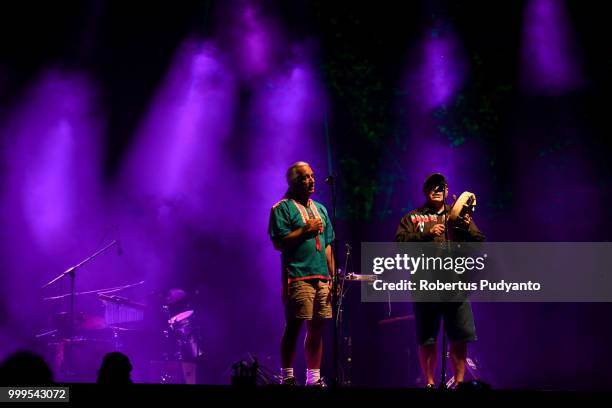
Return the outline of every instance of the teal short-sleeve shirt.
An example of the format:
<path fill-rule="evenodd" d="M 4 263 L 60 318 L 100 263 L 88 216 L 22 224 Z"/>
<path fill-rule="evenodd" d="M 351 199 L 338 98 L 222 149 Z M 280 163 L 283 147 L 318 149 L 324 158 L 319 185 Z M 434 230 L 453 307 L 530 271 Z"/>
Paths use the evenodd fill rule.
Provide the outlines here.
<path fill-rule="evenodd" d="M 311 199 L 307 207 L 303 206 L 291 199 L 284 199 L 273 206 L 270 216 L 268 232 L 272 240 L 278 239 L 305 225 L 307 218 L 321 218 L 323 225 L 323 231 L 318 234 L 320 250 L 317 249 L 317 237 L 310 238 L 291 248 L 284 250 L 281 254 L 282 269 L 287 271 L 289 281 L 319 278 L 320 279 L 330 279 L 328 270 L 325 249 L 334 240 L 334 232 L 327 211 L 323 205 Z"/>

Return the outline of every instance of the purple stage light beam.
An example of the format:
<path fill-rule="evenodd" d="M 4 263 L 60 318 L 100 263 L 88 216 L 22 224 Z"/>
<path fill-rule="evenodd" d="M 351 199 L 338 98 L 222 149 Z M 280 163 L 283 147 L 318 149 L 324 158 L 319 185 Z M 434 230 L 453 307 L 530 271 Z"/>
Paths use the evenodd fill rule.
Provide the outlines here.
<path fill-rule="evenodd" d="M 522 86 L 526 93 L 535 94 L 558 95 L 579 89 L 584 84 L 580 60 L 574 38 L 570 20 L 562 0 L 530 0 L 525 10 L 522 43 Z"/>
<path fill-rule="evenodd" d="M 26 102 L 9 125 L 7 140 L 12 142 L 6 160 L 9 165 L 9 183 L 5 192 L 7 199 L 16 200 L 17 210 L 21 213 L 35 243 L 41 248 L 50 249 L 63 242 L 61 240 L 82 211 L 81 204 L 91 204 L 91 196 L 98 193 L 100 164 L 98 129 L 90 129 L 87 120 L 91 108 L 90 91 L 85 80 L 57 72 L 50 72 L 34 87 Z"/>
<path fill-rule="evenodd" d="M 257 76 L 264 73 L 270 68 L 271 60 L 271 46 L 272 42 L 271 34 L 266 28 L 262 17 L 258 8 L 252 5 L 249 5 L 243 8 L 239 16 L 239 24 L 237 28 L 238 33 L 242 38 L 238 48 L 240 59 L 243 64 L 240 66 L 242 73 L 248 77 Z"/>
<path fill-rule="evenodd" d="M 440 115 L 452 115 L 452 102 L 463 85 L 467 75 L 467 64 L 460 42 L 450 28 L 438 21 L 436 27 L 429 29 L 419 48 L 413 55 L 416 62 L 406 75 L 403 82 L 406 97 L 401 101 L 406 123 L 402 125 L 402 131 L 406 133 L 405 140 L 406 155 L 399 160 L 405 171 L 399 182 L 406 185 L 399 188 L 401 192 L 409 189 L 410 202 L 420 205 L 423 199 L 419 189 L 426 176 L 434 172 L 440 172 L 446 175 L 455 188 L 460 189 L 464 187 L 462 182 L 470 171 L 470 157 L 466 153 L 466 144 L 456 146 L 441 132 L 436 117 Z"/>
<path fill-rule="evenodd" d="M 55 69 L 46 72 L 29 88 L 10 114 L 10 119 L 2 129 L 2 158 L 4 170 L 1 197 L 1 221 L 4 229 L 10 232 L 10 239 L 2 240 L 0 252 L 3 256 L 5 280 L 0 294 L 6 301 L 16 326 L 11 328 L 12 332 L 24 336 L 32 335 L 31 330 L 38 328 L 58 304 L 40 304 L 40 286 L 89 253 L 99 242 L 103 209 L 101 205 L 101 161 L 103 157 L 101 140 L 103 119 L 97 108 L 95 85 L 83 75 L 65 70 Z M 61 285 L 57 285 L 44 295 L 60 290 Z M 89 280 L 83 276 L 78 279 L 86 286 Z"/>
<path fill-rule="evenodd" d="M 426 110 L 436 109 L 448 103 L 454 96 L 463 84 L 466 74 L 466 64 L 462 49 L 457 39 L 450 30 L 431 29 L 422 45 L 420 57 L 421 61 L 420 66 L 416 71 L 414 87 L 415 85 L 421 107 Z"/>
<path fill-rule="evenodd" d="M 235 94 L 234 83 L 231 73 L 217 57 L 218 51 L 213 44 L 189 40 L 181 48 L 171 69 L 138 133 L 136 141 L 128 155 L 124 172 L 133 192 L 152 195 L 162 199 L 172 200 L 178 198 L 184 199 L 194 206 L 201 204 L 203 197 L 197 195 L 204 181 L 214 176 L 211 172 L 224 162 L 218 153 L 231 131 Z"/>
<path fill-rule="evenodd" d="M 218 40 L 224 49 L 229 50 L 229 57 L 232 61 L 232 66 L 236 75 L 241 81 L 250 86 L 255 86 L 262 81 L 269 79 L 270 75 L 287 61 L 288 51 L 290 47 L 289 40 L 281 28 L 281 24 L 270 11 L 270 3 L 264 1 L 250 0 L 227 1 L 219 9 Z"/>
<path fill-rule="evenodd" d="M 236 93 L 235 83 L 232 72 L 223 61 L 222 53 L 211 41 L 187 40 L 177 53 L 175 60 L 148 113 L 125 160 L 115 197 L 114 213 L 131 250 L 125 254 L 133 263 L 143 265 L 144 277 L 154 286 L 168 280 L 185 278 L 203 260 L 197 257 L 214 255 L 205 250 L 198 254 L 193 251 L 194 242 L 227 228 L 236 217 L 231 213 L 225 185 L 232 176 L 228 169 L 228 158 L 224 150 L 233 129 Z"/>

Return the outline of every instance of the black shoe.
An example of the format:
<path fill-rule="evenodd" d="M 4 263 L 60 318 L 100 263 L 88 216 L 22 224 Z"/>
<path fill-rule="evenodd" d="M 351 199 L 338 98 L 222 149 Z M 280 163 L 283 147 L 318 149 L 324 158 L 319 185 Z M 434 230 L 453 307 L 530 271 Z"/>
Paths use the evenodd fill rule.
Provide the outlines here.
<path fill-rule="evenodd" d="M 321 388 L 327 388 L 327 384 L 324 381 L 322 377 L 313 384 L 307 384 L 308 387 Z"/>
<path fill-rule="evenodd" d="M 281 385 L 292 386 L 297 386 L 297 384 L 296 380 L 294 376 L 289 376 L 291 377 L 286 377 L 281 380 Z"/>

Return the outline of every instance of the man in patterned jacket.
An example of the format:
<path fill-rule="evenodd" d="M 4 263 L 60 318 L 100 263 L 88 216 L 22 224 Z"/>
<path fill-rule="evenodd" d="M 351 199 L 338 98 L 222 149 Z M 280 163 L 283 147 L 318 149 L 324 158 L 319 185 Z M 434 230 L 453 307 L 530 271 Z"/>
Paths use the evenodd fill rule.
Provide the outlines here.
<path fill-rule="evenodd" d="M 419 347 L 419 359 L 426 383 L 426 388 L 433 388 L 437 354 L 436 345 L 441 320 L 443 319 L 446 333 L 450 342 L 450 355 L 456 383 L 460 386 L 464 379 L 465 367 L 467 356 L 467 343 L 477 340 L 472 310 L 469 302 L 428 303 L 414 303 L 414 310 L 416 326 L 417 340 Z M 448 187 L 445 177 L 438 172 L 429 176 L 425 181 L 423 191 L 426 201 L 423 206 L 412 211 L 404 216 L 401 220 L 394 239 L 398 242 L 446 242 L 445 225 L 445 219 L 448 215 L 450 207 L 443 205 L 448 194 Z M 485 238 L 468 213 L 458 225 L 449 226 L 448 239 L 452 241 L 463 241 L 482 242 Z"/>

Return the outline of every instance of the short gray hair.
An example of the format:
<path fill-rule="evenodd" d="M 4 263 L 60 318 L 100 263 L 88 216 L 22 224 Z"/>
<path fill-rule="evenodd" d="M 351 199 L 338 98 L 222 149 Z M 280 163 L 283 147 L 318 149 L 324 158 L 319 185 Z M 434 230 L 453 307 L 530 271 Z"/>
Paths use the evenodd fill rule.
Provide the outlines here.
<path fill-rule="evenodd" d="M 297 169 L 301 167 L 306 166 L 310 167 L 309 163 L 302 161 L 298 161 L 291 165 L 287 170 L 286 175 L 287 182 L 290 186 L 291 185 L 295 182 L 298 176 L 297 171 Z"/>

